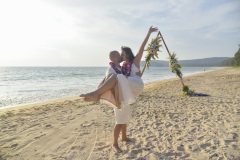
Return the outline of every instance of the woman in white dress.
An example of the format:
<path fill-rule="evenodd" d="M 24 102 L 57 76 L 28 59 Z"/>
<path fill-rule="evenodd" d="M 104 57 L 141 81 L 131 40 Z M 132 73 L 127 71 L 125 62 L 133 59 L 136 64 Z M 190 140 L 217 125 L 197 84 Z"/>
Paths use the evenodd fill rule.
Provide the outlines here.
<path fill-rule="evenodd" d="M 142 43 L 138 52 L 135 57 L 134 55 L 129 47 L 122 47 L 121 50 L 122 50 L 121 55 L 123 62 L 122 68 L 121 71 L 122 74 L 112 74 L 106 78 L 104 82 L 94 91 L 89 93 L 80 95 L 80 97 L 82 97 L 87 101 L 100 101 L 98 100 L 103 99 L 108 100 L 102 97 L 102 96 L 106 92 L 115 88 L 115 101 L 108 101 L 111 103 L 117 108 L 120 108 L 130 104 L 134 102 L 137 97 L 142 93 L 144 85 L 142 79 L 136 73 L 140 71 L 140 62 L 142 58 L 145 46 L 152 32 L 155 32 L 159 29 L 151 27 L 150 28 L 143 42 Z"/>

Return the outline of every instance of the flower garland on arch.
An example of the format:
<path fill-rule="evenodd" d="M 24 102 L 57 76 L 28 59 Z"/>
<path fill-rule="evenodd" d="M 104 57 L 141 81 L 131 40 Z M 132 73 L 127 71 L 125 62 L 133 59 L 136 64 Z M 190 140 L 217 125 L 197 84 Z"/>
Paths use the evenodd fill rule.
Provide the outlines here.
<path fill-rule="evenodd" d="M 162 40 L 160 34 L 160 30 L 155 38 L 152 38 L 151 42 L 148 45 L 147 49 L 145 51 L 149 52 L 148 53 L 145 57 L 145 60 L 146 62 L 142 71 L 142 75 L 143 74 L 147 66 L 148 70 L 149 69 L 151 58 L 155 60 L 157 57 L 158 59 L 158 52 L 161 50 L 159 49 L 162 45 L 161 44 Z"/>
<path fill-rule="evenodd" d="M 182 93 L 183 95 L 192 96 L 211 96 L 208 94 L 201 93 L 197 93 L 193 90 L 190 90 L 188 86 L 184 84 L 183 77 L 183 75 L 181 71 L 182 66 L 179 64 L 175 53 L 170 53 L 166 44 L 160 31 L 159 32 L 160 36 L 166 48 L 169 55 L 169 67 L 170 67 L 172 72 L 176 74 L 179 78 L 183 86 Z"/>

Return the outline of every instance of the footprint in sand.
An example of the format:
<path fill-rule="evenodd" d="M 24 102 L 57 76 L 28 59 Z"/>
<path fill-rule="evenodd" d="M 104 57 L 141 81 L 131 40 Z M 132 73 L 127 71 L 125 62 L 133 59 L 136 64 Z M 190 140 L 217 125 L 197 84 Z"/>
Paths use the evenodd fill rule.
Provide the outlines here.
<path fill-rule="evenodd" d="M 100 151 L 105 149 L 109 148 L 109 145 L 104 145 L 102 146 L 97 146 L 95 149 Z"/>
<path fill-rule="evenodd" d="M 17 127 L 17 125 L 12 125 L 8 127 L 9 129 Z"/>
<path fill-rule="evenodd" d="M 47 134 L 42 134 L 42 135 L 34 137 L 34 139 L 38 139 L 46 135 Z"/>
<path fill-rule="evenodd" d="M 138 149 L 133 149 L 132 151 L 131 149 L 131 153 L 136 155 L 142 153 L 142 150 Z"/>
<path fill-rule="evenodd" d="M 88 123 L 86 122 L 81 125 L 83 127 L 88 127 L 92 125 L 94 123 Z"/>
<path fill-rule="evenodd" d="M 81 149 L 81 146 L 77 145 L 78 146 L 72 146 L 70 150 L 77 150 Z"/>
<path fill-rule="evenodd" d="M 51 124 L 49 124 L 45 126 L 45 127 L 49 128 L 47 127 L 51 127 Z"/>
<path fill-rule="evenodd" d="M 232 140 L 224 140 L 225 144 L 228 145 L 233 145 L 230 143 L 236 143 L 238 141 L 234 139 Z"/>
<path fill-rule="evenodd" d="M 166 126 L 166 128 L 168 128 L 172 126 L 172 124 L 171 123 L 167 123 Z"/>
<path fill-rule="evenodd" d="M 184 146 L 185 145 L 181 145 L 177 147 L 177 150 L 180 151 L 185 151 Z"/>
<path fill-rule="evenodd" d="M 206 144 L 202 144 L 199 146 L 203 149 L 207 149 L 206 148 L 211 146 L 211 144 L 209 143 L 204 143 Z"/>
<path fill-rule="evenodd" d="M 141 132 L 143 129 L 143 127 L 138 127 L 138 130 Z"/>
<path fill-rule="evenodd" d="M 205 135 L 199 137 L 196 139 L 200 140 L 200 141 L 204 139 Z"/>
<path fill-rule="evenodd" d="M 16 143 L 14 145 L 13 143 L 10 147 L 11 148 L 13 148 L 19 145 Z"/>

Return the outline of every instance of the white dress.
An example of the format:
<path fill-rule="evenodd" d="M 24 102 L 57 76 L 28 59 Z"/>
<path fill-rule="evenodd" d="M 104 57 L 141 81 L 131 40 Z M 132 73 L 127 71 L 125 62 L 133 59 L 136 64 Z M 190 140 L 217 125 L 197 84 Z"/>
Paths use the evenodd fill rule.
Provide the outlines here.
<path fill-rule="evenodd" d="M 131 118 L 131 110 L 130 105 L 127 105 L 122 108 L 120 109 L 114 107 L 115 123 L 118 124 L 128 124 Z M 109 67 L 106 72 L 106 77 L 110 74 L 116 74 L 115 70 L 111 67 Z"/>
<path fill-rule="evenodd" d="M 135 102 L 136 98 L 142 93 L 144 88 L 144 84 L 142 80 L 142 78 L 135 74 L 140 71 L 136 66 L 133 62 L 131 69 L 130 76 L 127 77 L 127 79 L 124 75 L 120 74 L 117 75 L 119 88 L 122 93 L 123 97 L 123 101 L 121 103 L 121 107 L 124 107 L 129 105 Z"/>
<path fill-rule="evenodd" d="M 120 74 L 117 75 L 118 83 L 119 87 L 119 91 L 122 92 L 123 97 L 123 101 L 121 103 L 121 109 L 114 108 L 115 118 L 116 125 L 117 124 L 128 124 L 131 118 L 131 111 L 130 104 L 134 103 L 137 97 L 142 93 L 144 88 L 144 84 L 142 80 L 142 78 L 135 74 L 140 71 L 136 66 L 135 64 L 132 64 L 130 75 L 126 78 L 124 75 Z M 114 70 L 110 67 L 111 68 L 107 71 L 107 75 L 114 72 Z"/>
<path fill-rule="evenodd" d="M 140 72 L 140 68 L 139 70 L 133 62 L 131 69 L 131 72 L 129 77 L 128 78 L 128 82 L 132 92 L 135 98 L 135 99 L 142 93 L 144 88 L 144 84 L 141 78 L 142 77 L 140 77 L 135 73 Z"/>

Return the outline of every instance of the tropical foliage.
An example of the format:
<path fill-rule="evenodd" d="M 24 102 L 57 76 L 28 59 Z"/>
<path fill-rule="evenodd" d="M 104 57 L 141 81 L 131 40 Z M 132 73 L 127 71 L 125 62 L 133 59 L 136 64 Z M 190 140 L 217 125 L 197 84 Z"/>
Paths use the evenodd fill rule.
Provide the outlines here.
<path fill-rule="evenodd" d="M 151 42 L 149 43 L 147 49 L 145 50 L 149 53 L 145 56 L 145 59 L 147 67 L 151 66 L 150 65 L 150 62 L 151 58 L 155 60 L 157 57 L 158 59 L 158 55 L 159 47 L 162 45 L 160 44 L 162 40 L 161 39 L 159 36 L 159 33 L 156 38 L 152 38 Z"/>
<path fill-rule="evenodd" d="M 182 78 L 182 74 L 180 69 L 183 67 L 179 64 L 175 53 L 173 52 L 171 55 L 169 52 L 169 67 L 170 67 L 172 72 L 176 74 L 181 80 Z"/>
<path fill-rule="evenodd" d="M 163 46 L 160 44 L 162 40 L 161 41 L 160 33 L 161 32 L 159 32 L 156 37 L 157 38 L 152 38 L 151 42 L 148 45 L 147 49 L 145 51 L 149 52 L 148 53 L 145 57 L 145 62 L 146 60 L 144 67 L 142 71 L 142 75 L 143 74 L 147 66 L 148 69 L 150 65 L 151 58 L 155 60 L 157 57 L 158 59 L 158 53 L 160 46 Z"/>
<path fill-rule="evenodd" d="M 240 66 L 240 47 L 237 52 L 235 54 L 233 58 L 230 58 L 226 60 L 221 63 L 221 66 Z"/>
<path fill-rule="evenodd" d="M 240 66 L 240 47 L 237 52 L 235 54 L 233 60 L 233 65 L 236 66 Z"/>

